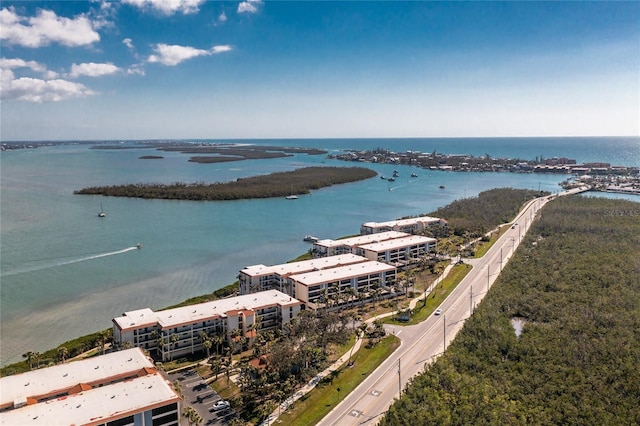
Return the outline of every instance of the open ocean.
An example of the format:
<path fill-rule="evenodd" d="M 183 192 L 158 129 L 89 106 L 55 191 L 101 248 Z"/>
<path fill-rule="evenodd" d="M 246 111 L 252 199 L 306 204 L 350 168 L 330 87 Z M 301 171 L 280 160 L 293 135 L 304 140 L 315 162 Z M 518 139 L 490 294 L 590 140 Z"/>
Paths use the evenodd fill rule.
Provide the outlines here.
<path fill-rule="evenodd" d="M 165 201 L 73 195 L 73 191 L 88 186 L 130 183 L 212 182 L 288 170 L 311 165 L 354 166 L 320 156 L 296 155 L 292 157 L 213 164 L 188 163 L 189 154 L 156 151 L 148 149 L 97 150 L 83 144 L 3 151 L 0 155 L 0 324 L 0 365 L 22 360 L 21 355 L 29 350 L 42 352 L 72 338 L 111 327 L 111 319 L 126 311 L 146 307 L 158 309 L 233 283 L 239 270 L 248 265 L 283 263 L 310 249 L 301 239 L 307 234 L 326 239 L 358 233 L 361 222 L 384 221 L 429 212 L 460 198 L 476 196 L 479 192 L 496 187 L 539 189 L 556 192 L 566 175 L 442 172 L 403 166 L 356 163 L 389 176 L 396 168 L 401 175 L 392 186 L 378 178 L 318 190 L 295 201 L 276 199 L 218 202 Z M 208 141 L 322 148 L 334 154 L 346 149 L 378 149 L 481 155 L 489 154 L 493 157 L 529 159 L 559 157 L 575 158 L 579 163 L 601 161 L 615 165 L 640 166 L 640 138 L 594 137 L 590 138 L 497 138 L 224 140 Z M 142 160 L 138 157 L 151 154 L 163 155 L 162 160 Z M 101 202 L 107 217 L 98 219 Z M 413 171 L 420 177 L 408 180 Z M 637 196 L 622 196 L 638 202 Z"/>

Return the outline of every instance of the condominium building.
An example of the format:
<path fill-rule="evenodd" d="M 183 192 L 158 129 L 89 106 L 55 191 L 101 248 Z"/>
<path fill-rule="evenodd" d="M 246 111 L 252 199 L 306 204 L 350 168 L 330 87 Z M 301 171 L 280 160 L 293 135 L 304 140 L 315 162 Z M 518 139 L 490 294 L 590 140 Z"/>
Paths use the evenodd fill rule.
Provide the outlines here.
<path fill-rule="evenodd" d="M 320 257 L 333 256 L 350 253 L 362 256 L 362 252 L 358 252 L 357 248 L 363 245 L 404 237 L 410 235 L 406 233 L 395 231 L 388 231 L 379 233 L 359 236 L 335 240 L 329 239 L 320 240 L 313 243 L 312 253 L 314 257 Z"/>
<path fill-rule="evenodd" d="M 423 258 L 426 254 L 437 250 L 437 240 L 433 238 L 416 235 L 405 235 L 407 236 L 377 242 L 359 246 L 357 252 L 368 259 L 391 264 L 399 267 L 415 263 L 418 259 Z"/>
<path fill-rule="evenodd" d="M 308 260 L 268 266 L 260 264 L 246 267 L 240 271 L 238 277 L 240 294 L 247 294 L 270 289 L 276 289 L 295 297 L 295 289 L 289 287 L 286 278 L 292 275 L 308 272 L 328 269 L 333 267 L 358 263 L 367 261 L 366 258 L 352 254 L 341 255 L 312 259 Z"/>
<path fill-rule="evenodd" d="M 294 275 L 285 278 L 295 290 L 296 297 L 310 307 L 314 308 L 326 305 L 329 300 L 339 301 L 341 299 L 346 302 L 358 298 L 371 298 L 376 291 L 390 291 L 389 285 L 396 280 L 396 270 L 394 266 L 375 261 L 364 262 Z"/>
<path fill-rule="evenodd" d="M 12 426 L 17 425 L 49 426 L 62 424 L 71 425 L 138 426 L 164 426 L 179 425 L 181 404 L 181 398 L 140 349 L 135 348 L 0 378 L 0 425 Z"/>
<path fill-rule="evenodd" d="M 426 230 L 429 226 L 438 225 L 445 225 L 448 223 L 444 219 L 425 216 L 419 217 L 382 222 L 368 222 L 361 225 L 360 233 L 363 235 L 373 234 L 390 231 L 397 231 L 412 234 L 419 234 Z"/>
<path fill-rule="evenodd" d="M 302 307 L 302 302 L 277 290 L 265 291 L 155 312 L 147 308 L 123 313 L 123 315 L 112 320 L 114 343 L 117 347 L 129 346 L 140 347 L 157 356 L 159 360 L 166 361 L 204 350 L 203 342 L 207 336 L 220 336 L 226 343 L 237 337 L 246 337 L 250 345 L 256 335 L 257 328 L 264 331 L 280 329 L 298 314 Z"/>

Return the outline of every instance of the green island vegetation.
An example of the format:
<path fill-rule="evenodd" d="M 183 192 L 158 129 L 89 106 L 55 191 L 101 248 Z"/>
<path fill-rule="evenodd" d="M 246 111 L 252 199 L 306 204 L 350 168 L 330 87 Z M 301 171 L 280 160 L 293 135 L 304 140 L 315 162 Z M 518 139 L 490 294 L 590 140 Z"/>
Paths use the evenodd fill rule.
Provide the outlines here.
<path fill-rule="evenodd" d="M 359 167 L 306 167 L 297 170 L 275 173 L 263 176 L 240 178 L 232 182 L 208 184 L 200 182 L 191 184 L 184 183 L 162 184 L 134 184 L 86 188 L 73 192 L 79 194 L 145 198 L 150 199 L 168 199 L 202 201 L 214 201 L 282 197 L 294 194 L 308 194 L 312 190 L 339 184 L 358 181 L 374 177 L 377 173 L 370 169 Z"/>
<path fill-rule="evenodd" d="M 640 244 L 640 204 L 628 201 L 573 196 L 559 198 L 546 206 L 487 296 L 467 322 L 445 354 L 420 375 L 414 378 L 401 399 L 394 403 L 379 424 L 384 426 L 414 424 L 529 424 L 540 425 L 563 424 L 640 424 L 640 368 Z"/>
<path fill-rule="evenodd" d="M 161 159 L 165 158 L 163 156 L 151 155 L 147 155 L 139 157 L 139 159 Z"/>

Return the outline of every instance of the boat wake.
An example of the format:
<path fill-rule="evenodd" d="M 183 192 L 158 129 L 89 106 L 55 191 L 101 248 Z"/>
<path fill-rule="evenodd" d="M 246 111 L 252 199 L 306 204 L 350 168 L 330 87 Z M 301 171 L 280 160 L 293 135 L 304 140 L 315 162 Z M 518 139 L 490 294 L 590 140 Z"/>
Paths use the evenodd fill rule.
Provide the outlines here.
<path fill-rule="evenodd" d="M 39 262 L 39 264 L 28 267 L 0 273 L 0 277 L 6 277 L 11 276 L 43 270 L 76 263 L 83 262 L 105 257 L 117 255 L 140 249 L 141 245 L 138 245 L 115 251 L 97 254 L 69 260 L 43 263 Z"/>

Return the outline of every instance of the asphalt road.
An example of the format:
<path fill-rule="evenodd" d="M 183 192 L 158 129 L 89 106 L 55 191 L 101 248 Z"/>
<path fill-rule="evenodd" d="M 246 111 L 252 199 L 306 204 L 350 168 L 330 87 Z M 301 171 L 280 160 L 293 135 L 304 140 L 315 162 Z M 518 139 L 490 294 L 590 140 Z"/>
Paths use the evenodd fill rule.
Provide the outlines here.
<path fill-rule="evenodd" d="M 396 334 L 401 340 L 401 346 L 374 371 L 351 393 L 347 396 L 318 424 L 323 426 L 336 425 L 375 425 L 412 377 L 424 371 L 425 366 L 441 355 L 471 314 L 473 309 L 484 297 L 504 266 L 515 250 L 534 220 L 536 212 L 545 205 L 549 198 L 543 197 L 532 201 L 521 211 L 509 228 L 482 258 L 468 261 L 474 267 L 441 305 L 442 314 L 431 316 L 420 324 L 409 326 L 387 326 L 387 331 Z M 558 194 L 565 195 L 581 192 L 577 189 Z"/>

